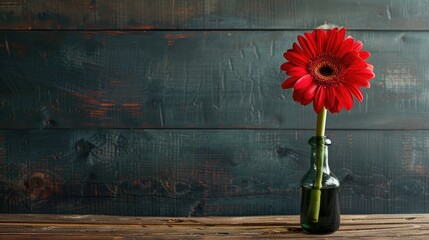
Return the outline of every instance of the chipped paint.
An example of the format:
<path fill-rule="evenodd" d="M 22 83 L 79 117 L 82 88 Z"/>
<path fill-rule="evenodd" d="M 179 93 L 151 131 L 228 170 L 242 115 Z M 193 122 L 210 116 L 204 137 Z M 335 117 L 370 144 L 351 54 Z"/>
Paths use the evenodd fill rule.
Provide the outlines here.
<path fill-rule="evenodd" d="M 126 28 L 130 30 L 152 30 L 157 29 L 157 26 L 155 25 L 148 24 L 144 24 L 142 25 L 128 25 Z"/>
<path fill-rule="evenodd" d="M 168 46 L 173 46 L 177 40 L 181 40 L 190 38 L 194 35 L 193 34 L 187 33 L 166 33 L 168 34 L 164 34 L 163 38 L 167 40 L 168 44 Z"/>
<path fill-rule="evenodd" d="M 406 92 L 413 93 L 417 86 L 422 84 L 418 80 L 415 74 L 417 67 L 416 65 L 404 64 L 390 65 L 385 68 L 380 78 L 383 79 L 385 89 L 390 91 L 400 93 Z"/>
<path fill-rule="evenodd" d="M 125 103 L 121 105 L 124 107 L 140 107 L 143 105 L 140 103 Z"/>
<path fill-rule="evenodd" d="M 85 108 L 90 118 L 92 118 L 100 120 L 112 120 L 112 117 L 109 117 L 108 114 L 113 108 L 116 105 L 110 102 L 105 102 L 101 99 L 105 96 L 105 92 L 100 90 L 95 90 L 97 91 L 89 91 L 85 94 L 74 92 L 70 93 L 71 95 L 79 98 L 86 107 Z"/>

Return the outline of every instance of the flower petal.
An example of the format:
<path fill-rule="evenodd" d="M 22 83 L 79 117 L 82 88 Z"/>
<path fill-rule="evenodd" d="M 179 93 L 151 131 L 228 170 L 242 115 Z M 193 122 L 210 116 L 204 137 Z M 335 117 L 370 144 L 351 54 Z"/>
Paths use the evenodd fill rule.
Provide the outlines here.
<path fill-rule="evenodd" d="M 320 113 L 324 105 L 325 101 L 326 91 L 325 92 L 326 88 L 323 86 L 319 86 L 316 91 L 316 93 L 313 102 L 313 107 L 316 113 Z"/>
<path fill-rule="evenodd" d="M 369 83 L 368 79 L 364 78 L 361 78 L 356 76 L 352 76 L 348 78 L 348 81 L 352 83 L 357 86 L 368 88 L 370 87 L 370 83 Z"/>
<path fill-rule="evenodd" d="M 315 35 L 315 37 L 317 48 L 317 52 L 318 54 L 322 54 L 325 50 L 325 49 L 326 40 L 325 42 L 326 37 L 326 33 L 322 29 L 318 29 L 314 31 Z"/>
<path fill-rule="evenodd" d="M 294 86 L 294 89 L 305 89 L 309 87 L 312 83 L 312 78 L 310 74 L 308 74 L 303 76 L 299 79 L 298 79 Z"/>
<path fill-rule="evenodd" d="M 354 42 L 354 39 L 351 37 L 347 37 L 343 42 L 342 46 L 338 49 L 336 56 L 337 54 L 338 58 L 342 58 L 347 52 L 351 51 L 351 48 Z"/>
<path fill-rule="evenodd" d="M 353 100 L 348 90 L 342 86 L 340 85 L 335 88 L 336 95 L 339 102 L 346 110 L 350 110 L 352 108 L 353 104 Z"/>
<path fill-rule="evenodd" d="M 326 48 L 326 52 L 334 52 L 336 46 L 338 35 L 338 30 L 339 29 L 335 28 L 332 30 L 327 32 L 328 36 L 327 35 L 328 40 Z"/>
<path fill-rule="evenodd" d="M 316 92 L 318 86 L 315 84 L 311 84 L 307 89 L 303 95 L 303 100 L 305 101 L 301 102 L 305 105 L 309 104 L 314 99 Z"/>
<path fill-rule="evenodd" d="M 314 57 L 315 56 L 315 52 L 313 50 L 309 45 L 307 39 L 300 35 L 299 34 L 297 38 L 300 45 L 303 50 L 305 55 L 310 59 Z"/>
<path fill-rule="evenodd" d="M 291 77 L 287 79 L 283 82 L 282 87 L 283 89 L 287 89 L 292 88 L 298 79 L 300 79 L 300 77 Z"/>
<path fill-rule="evenodd" d="M 333 108 L 333 112 L 331 113 L 339 113 L 341 110 L 342 106 L 337 98 L 335 101 L 335 103 Z"/>
<path fill-rule="evenodd" d="M 332 52 L 338 52 L 338 51 L 342 45 L 346 33 L 346 29 L 345 28 L 341 28 L 338 33 L 338 37 L 337 37 L 335 45 L 333 47 Z"/>
<path fill-rule="evenodd" d="M 349 92 L 354 96 L 355 96 L 358 101 L 362 102 L 363 100 L 363 96 L 361 91 L 358 86 L 351 84 L 347 82 L 347 83 L 344 84 L 344 88 L 345 86 Z"/>
<path fill-rule="evenodd" d="M 298 44 L 294 42 L 293 45 L 293 49 L 292 47 L 293 51 L 294 51 L 300 55 L 305 56 L 305 54 L 301 47 L 300 48 Z"/>
<path fill-rule="evenodd" d="M 302 90 L 296 90 L 296 88 L 293 92 L 293 96 L 292 94 L 293 99 L 303 105 L 307 105 L 311 102 L 311 98 L 310 100 L 304 98 L 304 96 L 306 89 Z"/>
<path fill-rule="evenodd" d="M 359 60 L 358 53 L 359 52 L 354 51 L 350 51 L 346 53 L 341 59 L 342 63 L 347 66 L 351 65 L 353 61 L 357 60 L 358 58 Z"/>
<path fill-rule="evenodd" d="M 327 87 L 326 90 L 326 107 L 330 109 L 334 107 L 336 96 L 334 89 L 334 87 Z"/>
<path fill-rule="evenodd" d="M 364 70 L 368 68 L 368 64 L 363 61 L 359 58 L 357 58 L 352 62 L 350 63 L 348 67 L 344 70 L 343 70 L 342 74 L 345 75 L 349 73 L 349 72 L 353 72 L 356 73 L 360 71 Z"/>
<path fill-rule="evenodd" d="M 281 65 L 281 70 L 285 71 L 293 67 L 295 67 L 295 65 L 290 62 L 286 62 Z"/>
<path fill-rule="evenodd" d="M 289 68 L 296 67 L 295 65 L 290 62 L 287 62 L 283 63 L 280 67 L 281 70 L 285 71 L 289 69 Z"/>
<path fill-rule="evenodd" d="M 308 74 L 306 69 L 305 69 L 301 67 L 294 67 L 296 66 L 292 67 L 286 70 L 286 74 L 288 74 L 290 76 L 296 76 L 300 77 L 305 75 Z"/>
<path fill-rule="evenodd" d="M 303 55 L 301 55 L 291 50 L 288 50 L 288 51 L 284 53 L 284 57 L 290 62 L 295 65 L 300 66 L 306 66 L 307 62 L 308 62 L 308 58 Z"/>
<path fill-rule="evenodd" d="M 363 60 L 365 60 L 370 57 L 370 53 L 367 51 L 360 51 L 359 53 L 359 57 Z"/>
<path fill-rule="evenodd" d="M 306 40 L 307 38 L 307 43 L 311 51 L 313 56 L 316 56 L 317 54 L 317 49 L 315 41 L 314 35 L 310 33 L 304 33 Z"/>
<path fill-rule="evenodd" d="M 367 78 L 369 80 L 375 77 L 375 75 L 371 67 L 367 67 L 366 69 L 362 70 L 359 72 L 359 76 L 361 76 Z"/>
<path fill-rule="evenodd" d="M 357 41 L 353 43 L 352 49 L 355 51 L 360 51 L 362 49 L 363 45 L 361 41 Z"/>
<path fill-rule="evenodd" d="M 369 80 L 372 79 L 367 76 L 363 74 L 362 75 L 362 71 L 358 71 L 354 72 L 349 72 L 343 76 L 344 81 L 355 85 L 364 87 L 369 88 L 370 86 Z"/>

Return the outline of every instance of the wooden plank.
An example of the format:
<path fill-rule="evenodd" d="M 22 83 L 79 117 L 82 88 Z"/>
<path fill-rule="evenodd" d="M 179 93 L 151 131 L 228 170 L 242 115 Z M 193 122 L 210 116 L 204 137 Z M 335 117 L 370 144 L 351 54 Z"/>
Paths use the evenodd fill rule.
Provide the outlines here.
<path fill-rule="evenodd" d="M 311 29 L 324 24 L 332 24 L 349 27 L 351 29 L 386 30 L 429 30 L 428 2 L 424 0 L 398 1 L 380 0 L 376 1 L 368 0 L 349 1 L 333 0 L 318 1 L 310 0 L 269 0 L 265 1 L 251 0 L 208 0 L 204 1 L 194 0 L 157 0 L 90 1 L 86 0 L 74 1 L 67 1 L 4 0 L 0 2 L 0 29 L 129 29 L 240 29 Z"/>
<path fill-rule="evenodd" d="M 114 224 L 119 226 L 134 225 L 147 226 L 156 225 L 195 226 L 280 226 L 288 225 L 293 226 L 299 226 L 298 216 L 294 215 L 278 215 L 256 216 L 221 216 L 199 217 L 159 217 L 137 216 L 123 216 L 101 215 L 75 215 L 53 214 L 0 214 L 0 225 L 4 226 L 18 224 L 55 224 L 62 225 L 73 224 L 102 225 L 112 225 Z M 341 217 L 341 224 L 343 228 L 348 225 L 356 225 L 354 226 L 373 224 L 383 222 L 383 225 L 404 224 L 410 223 L 415 224 L 429 224 L 429 214 L 376 214 L 362 215 L 364 214 L 354 215 L 348 214 Z"/>
<path fill-rule="evenodd" d="M 0 128 L 27 129 L 54 128 L 87 128 L 98 127 L 121 128 L 260 128 L 313 129 L 315 125 L 315 115 L 311 106 L 303 107 L 292 100 L 292 91 L 283 91 L 280 86 L 286 77 L 279 67 L 284 61 L 282 54 L 303 31 L 244 31 L 178 32 L 174 31 L 126 32 L 79 32 L 13 32 L 0 32 L 0 59 L 3 69 L 0 73 L 1 106 L 0 111 Z M 393 32 L 351 31 L 352 36 L 365 42 L 365 48 L 373 53 L 370 60 L 375 66 L 376 77 L 372 82 L 372 88 L 363 90 L 365 98 L 363 103 L 357 103 L 350 113 L 346 112 L 328 117 L 328 128 L 341 129 L 428 129 L 429 107 L 428 48 L 429 32 Z"/>
<path fill-rule="evenodd" d="M 99 216 L 89 215 L 85 216 L 73 215 L 9 215 L 1 214 L 0 219 L 0 239 L 51 239 L 65 236 L 69 239 L 108 239 L 113 236 L 117 239 L 125 239 L 137 237 L 145 239 L 264 239 L 290 238 L 299 239 L 320 238 L 320 235 L 311 235 L 303 233 L 299 226 L 299 216 L 277 216 L 237 217 L 162 218 L 144 217 L 137 217 Z M 322 236 L 331 239 L 379 238 L 398 239 L 408 238 L 419 239 L 425 239 L 429 231 L 429 214 L 405 214 L 403 215 L 343 215 L 340 230 L 334 233 Z M 379 221 L 374 224 L 374 220 Z"/>
<path fill-rule="evenodd" d="M 299 182 L 308 167 L 309 159 L 309 148 L 307 141 L 314 131 L 276 130 L 164 130 L 35 130 L 31 131 L 13 130 L 0 132 L 0 213 L 110 214 L 117 215 L 180 216 L 298 214 L 299 209 Z M 428 191 L 429 177 L 428 173 L 429 139 L 428 131 L 327 131 L 333 142 L 329 152 L 331 169 L 342 182 L 341 201 L 343 213 L 413 213 L 429 211 Z"/>

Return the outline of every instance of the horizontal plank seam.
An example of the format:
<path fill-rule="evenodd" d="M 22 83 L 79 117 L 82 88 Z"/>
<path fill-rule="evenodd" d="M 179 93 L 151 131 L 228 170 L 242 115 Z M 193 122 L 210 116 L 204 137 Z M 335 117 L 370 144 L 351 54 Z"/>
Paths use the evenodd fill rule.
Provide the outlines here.
<path fill-rule="evenodd" d="M 73 225 L 77 224 L 82 225 L 127 225 L 134 226 L 132 225 L 159 226 L 171 225 L 180 226 L 282 226 L 299 225 L 299 222 L 282 222 L 260 223 L 211 223 L 197 222 L 177 223 L 173 222 L 157 223 L 147 223 L 143 222 L 151 219 L 147 219 L 140 223 L 131 223 L 109 222 L 65 222 L 61 221 L 49 222 L 50 221 L 44 222 L 42 221 L 38 222 L 22 221 L 0 222 L 0 226 L 3 225 L 15 225 L 19 224 L 38 225 L 47 225 L 45 224 L 54 225 Z M 405 224 L 422 224 L 424 225 L 429 224 L 429 221 L 415 221 L 409 222 L 405 221 L 401 222 L 386 222 L 382 221 L 381 223 L 386 225 Z M 344 226 L 363 225 L 374 224 L 372 220 L 366 224 L 365 221 L 356 222 L 344 221 L 340 224 Z"/>
<path fill-rule="evenodd" d="M 98 128 L 100 127 L 92 128 L 84 128 L 80 127 L 76 128 L 64 128 L 56 127 L 54 128 L 0 128 L 0 131 L 50 131 L 73 130 L 79 131 L 84 130 L 157 130 L 155 131 L 164 130 L 168 131 L 171 130 L 176 130 L 183 131 L 187 130 L 192 131 L 198 130 L 211 131 L 221 131 L 225 130 L 244 131 L 262 130 L 273 131 L 312 131 L 316 128 L 254 128 L 248 127 L 238 128 L 234 127 L 228 128 L 185 128 L 177 127 L 155 128 L 131 128 L 120 128 L 116 127 L 108 128 Z M 326 131 L 378 131 L 382 132 L 387 131 L 405 131 L 409 132 L 414 131 L 428 131 L 429 128 L 409 128 L 411 129 L 403 128 L 404 129 L 396 128 L 331 128 L 327 127 Z"/>
<path fill-rule="evenodd" d="M 29 29 L 10 29 L 6 28 L 4 29 L 0 29 L 0 32 L 56 32 L 82 32 L 88 31 L 92 32 L 96 31 L 101 32 L 115 31 L 140 32 L 169 32 L 173 31 L 196 32 L 204 32 L 208 31 L 219 32 L 225 31 L 234 32 L 244 32 L 248 31 L 252 32 L 259 31 L 263 32 L 264 31 L 310 31 L 315 28 L 302 29 L 304 28 L 292 28 L 288 29 L 272 28 L 221 28 L 187 29 L 177 29 L 173 28 L 159 29 L 132 29 L 123 28 L 125 29 L 117 28 L 101 28 L 73 29 L 45 29 L 41 28 Z M 347 28 L 347 30 L 354 32 L 429 32 L 429 29 L 366 29 L 361 29 Z"/>
<path fill-rule="evenodd" d="M 71 223 L 63 222 L 38 222 L 40 223 L 32 222 L 1 222 L 0 226 L 9 226 L 24 225 L 43 226 L 47 225 L 52 226 L 61 226 L 80 225 L 85 226 L 83 225 L 100 226 L 111 226 L 109 225 L 118 226 L 164 226 L 187 227 L 195 226 L 214 227 L 218 226 L 221 227 L 256 227 L 261 226 L 259 227 L 282 226 L 299 226 L 299 223 L 295 222 L 295 223 L 246 223 L 230 223 L 232 224 L 222 223 L 218 224 L 214 223 L 171 223 L 167 222 L 163 223 L 128 223 L 130 224 L 124 223 L 101 223 L 75 222 Z M 396 224 L 408 224 L 400 222 L 402 223 L 390 223 L 391 225 Z M 359 224 L 352 224 L 350 225 L 359 225 Z M 360 224 L 361 226 L 366 224 Z"/>
<path fill-rule="evenodd" d="M 158 223 L 147 223 L 143 222 L 139 223 L 131 223 L 111 222 L 107 223 L 91 222 L 63 222 L 59 221 L 53 222 L 38 222 L 14 221 L 12 222 L 0 222 L 0 226 L 8 226 L 25 225 L 42 226 L 46 225 L 53 226 L 64 226 L 79 225 L 102 226 L 107 226 L 111 225 L 118 226 L 164 226 L 188 227 L 192 226 L 218 227 L 259 227 L 257 226 L 266 227 L 275 226 L 279 227 L 286 226 L 288 227 L 299 226 L 299 222 L 292 222 L 256 223 L 210 223 L 198 222 L 176 223 L 172 222 Z M 425 225 L 429 224 L 427 221 L 423 222 L 416 221 L 412 222 L 379 222 L 385 225 L 408 225 L 410 224 Z M 372 225 L 375 223 L 371 222 L 366 223 L 364 222 L 347 222 L 349 221 L 340 223 L 343 226 L 361 226 Z"/>

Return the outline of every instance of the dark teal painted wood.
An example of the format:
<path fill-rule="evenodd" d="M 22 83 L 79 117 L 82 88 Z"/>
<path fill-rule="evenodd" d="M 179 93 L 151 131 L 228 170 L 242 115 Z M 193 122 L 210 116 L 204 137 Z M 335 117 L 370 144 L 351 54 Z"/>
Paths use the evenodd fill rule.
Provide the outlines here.
<path fill-rule="evenodd" d="M 392 1 L 388 0 L 327 0 L 323 1 L 311 0 L 212 0 L 208 1 L 192 0 L 142 0 L 96 1 L 83 0 L 75 1 L 59 1 L 51 0 L 47 1 L 27 0 L 2 0 L 0 4 L 0 29 L 147 29 L 311 29 L 327 23 L 348 27 L 352 29 L 428 30 L 429 26 L 428 2 L 424 0 Z"/>
<path fill-rule="evenodd" d="M 349 27 L 354 37 L 363 41 L 367 50 L 371 51 L 377 77 L 372 82 L 372 89 L 364 90 L 365 100 L 351 111 L 328 117 L 328 133 L 334 143 L 330 148 L 330 166 L 342 182 L 341 201 L 343 213 L 414 213 L 429 212 L 428 189 L 429 124 L 428 83 L 428 0 L 396 1 L 282 0 L 154 1 L 57 1 L 0 1 L 0 30 L 25 30 L 0 32 L 0 129 L 0 203 L 0 213 L 49 213 L 138 215 L 169 216 L 297 214 L 299 210 L 299 181 L 308 166 L 309 156 L 307 140 L 313 133 L 316 118 L 310 107 L 302 107 L 291 100 L 291 92 L 279 89 L 285 75 L 278 68 L 283 61 L 282 54 L 305 29 L 312 29 L 326 23 Z M 42 28 L 49 31 L 25 31 Z M 36 130 L 49 127 L 56 130 Z"/>
<path fill-rule="evenodd" d="M 143 215 L 174 215 L 178 216 L 296 214 L 299 210 L 299 181 L 309 165 L 309 148 L 307 141 L 314 131 L 280 130 L 72 130 L 67 131 L 41 130 L 0 131 L 0 203 L 2 213 L 49 213 Z M 429 131 L 327 131 L 333 143 L 329 149 L 329 158 L 331 169 L 341 181 L 341 201 L 343 213 L 397 213 L 428 212 L 429 156 Z"/>
<path fill-rule="evenodd" d="M 311 106 L 303 107 L 292 101 L 292 90 L 284 91 L 279 87 L 286 77 L 279 67 L 285 61 L 282 55 L 303 31 L 259 31 L 237 32 L 233 31 L 201 32 L 50 32 L 0 32 L 0 59 L 2 66 L 0 73 L 1 99 L 0 128 L 36 129 L 45 127 L 64 128 L 89 128 L 93 127 L 118 128 L 256 128 L 314 129 L 315 125 L 315 115 Z M 365 43 L 365 48 L 373 53 L 370 60 L 375 66 L 376 77 L 372 82 L 372 88 L 363 90 L 365 98 L 364 103 L 359 103 L 349 112 L 328 116 L 328 127 L 339 129 L 427 129 L 429 114 L 429 81 L 427 69 L 429 36 L 428 32 L 384 32 L 350 31 L 351 35 Z"/>

